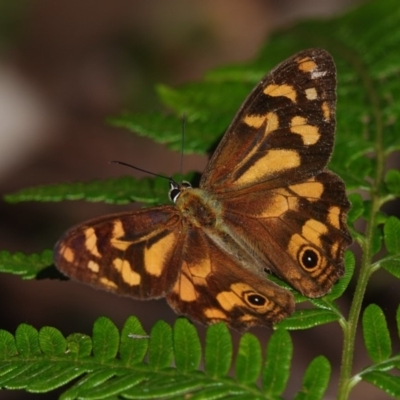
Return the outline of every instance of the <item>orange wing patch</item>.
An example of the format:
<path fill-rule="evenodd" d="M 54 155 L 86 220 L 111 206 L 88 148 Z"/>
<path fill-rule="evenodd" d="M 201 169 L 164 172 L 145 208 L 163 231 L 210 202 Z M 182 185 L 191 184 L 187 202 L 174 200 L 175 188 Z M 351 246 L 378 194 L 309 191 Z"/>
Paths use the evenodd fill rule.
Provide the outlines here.
<path fill-rule="evenodd" d="M 296 103 L 296 99 L 297 95 L 296 91 L 293 86 L 286 84 L 269 84 L 263 91 L 264 94 L 274 97 L 282 96 L 287 98 L 289 99 L 294 103 Z"/>
<path fill-rule="evenodd" d="M 297 134 L 301 135 L 304 145 L 312 145 L 318 142 L 321 136 L 318 127 L 308 124 L 306 118 L 299 116 L 294 116 L 291 121 L 291 129 L 290 127 L 291 132 Z"/>
<path fill-rule="evenodd" d="M 266 177 L 271 175 L 271 174 L 297 167 L 301 164 L 300 154 L 295 150 L 279 149 L 281 150 L 270 150 L 261 158 L 256 161 L 241 175 L 236 179 L 236 183 L 240 185 L 253 182 L 262 181 Z M 268 164 L 268 169 L 264 167 Z"/>
<path fill-rule="evenodd" d="M 306 73 L 310 73 L 316 70 L 317 69 L 317 65 L 312 59 L 308 57 L 305 57 L 297 60 L 299 70 Z"/>
<path fill-rule="evenodd" d="M 306 198 L 310 201 L 319 201 L 324 191 L 324 187 L 322 183 L 315 180 L 315 177 L 305 182 L 289 186 L 289 189 L 296 193 L 298 196 Z"/>
<path fill-rule="evenodd" d="M 98 250 L 97 245 L 97 237 L 94 228 L 90 227 L 84 231 L 85 239 L 85 246 L 86 250 L 96 257 L 101 257 L 101 255 Z"/>
<path fill-rule="evenodd" d="M 151 275 L 157 277 L 161 276 L 165 268 L 169 267 L 168 266 L 163 255 L 170 254 L 175 247 L 178 238 L 174 231 L 170 233 L 153 244 L 148 248 L 146 246 L 144 253 L 144 264 L 146 272 Z"/>
<path fill-rule="evenodd" d="M 324 120 L 329 122 L 331 118 L 331 110 L 327 102 L 325 101 L 324 101 L 321 106 Z"/>
<path fill-rule="evenodd" d="M 125 259 L 119 258 L 115 258 L 113 261 L 113 265 L 115 269 L 119 272 L 121 276 L 123 281 L 127 284 L 131 286 L 136 286 L 140 284 L 141 282 L 141 275 L 133 270 L 129 261 Z"/>

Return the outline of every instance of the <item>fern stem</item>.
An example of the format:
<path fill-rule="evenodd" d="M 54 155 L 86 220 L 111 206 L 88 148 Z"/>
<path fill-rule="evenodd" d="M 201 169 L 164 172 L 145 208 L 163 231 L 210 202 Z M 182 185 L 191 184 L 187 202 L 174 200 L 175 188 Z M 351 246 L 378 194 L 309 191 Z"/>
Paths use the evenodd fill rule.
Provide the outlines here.
<path fill-rule="evenodd" d="M 354 347 L 357 328 L 362 302 L 365 292 L 369 277 L 369 273 L 367 273 L 369 261 L 368 263 L 367 251 L 368 244 L 364 250 L 364 255 L 354 296 L 350 310 L 348 322 L 344 326 L 344 343 L 342 356 L 341 373 L 339 384 L 338 400 L 345 400 L 347 399 L 352 388 L 356 382 L 351 379 L 352 368 L 354 353 Z"/>
<path fill-rule="evenodd" d="M 383 147 L 383 120 L 380 105 L 379 96 L 375 89 L 375 85 L 367 71 L 367 69 L 361 62 L 357 55 L 352 55 L 350 61 L 359 75 L 365 86 L 367 94 L 368 100 L 370 102 L 375 124 L 376 171 L 370 191 L 371 207 L 366 229 L 365 240 L 360 241 L 363 256 L 362 257 L 360 270 L 355 290 L 354 297 L 350 309 L 348 321 L 343 327 L 344 335 L 344 339 L 338 395 L 338 400 L 347 400 L 351 390 L 359 380 L 351 377 L 353 363 L 356 335 L 362 304 L 369 279 L 373 271 L 372 264 L 373 251 L 372 247 L 374 232 L 376 225 L 376 217 L 380 207 L 381 203 L 379 195 L 381 186 L 383 181 L 385 157 Z"/>

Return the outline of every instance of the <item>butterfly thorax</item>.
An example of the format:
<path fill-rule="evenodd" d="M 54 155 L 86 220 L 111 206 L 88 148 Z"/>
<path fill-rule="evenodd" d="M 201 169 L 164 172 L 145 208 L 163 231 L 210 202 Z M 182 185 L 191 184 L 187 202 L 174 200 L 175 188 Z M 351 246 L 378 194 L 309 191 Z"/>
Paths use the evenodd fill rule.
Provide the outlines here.
<path fill-rule="evenodd" d="M 181 212 L 184 219 L 193 226 L 205 229 L 215 229 L 220 221 L 221 209 L 221 205 L 219 201 L 214 198 L 212 194 L 204 190 L 190 187 L 183 187 L 175 202 L 177 207 Z"/>

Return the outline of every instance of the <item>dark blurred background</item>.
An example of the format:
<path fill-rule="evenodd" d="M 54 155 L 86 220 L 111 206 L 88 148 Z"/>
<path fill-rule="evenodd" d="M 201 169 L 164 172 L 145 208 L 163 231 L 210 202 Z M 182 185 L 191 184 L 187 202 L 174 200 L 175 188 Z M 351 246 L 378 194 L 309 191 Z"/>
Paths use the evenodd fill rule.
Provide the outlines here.
<path fill-rule="evenodd" d="M 200 78 L 209 68 L 250 60 L 255 56 L 272 31 L 288 27 L 302 19 L 334 16 L 346 11 L 361 0 L 278 0 L 205 0 L 201 1 L 189 0 L 88 0 L 84 1 L 58 0 L 1 0 L 0 9 L 0 193 L 5 194 L 29 186 L 115 177 L 129 174 L 143 176 L 139 172 L 108 164 L 109 160 L 118 159 L 167 175 L 179 171 L 180 155 L 169 151 L 163 146 L 124 130 L 107 126 L 103 120 L 124 110 L 135 112 L 151 110 L 156 101 L 154 85 L 161 82 L 172 86 Z M 14 332 L 19 323 L 25 322 L 38 328 L 48 325 L 57 327 L 66 335 L 73 332 L 89 333 L 96 318 L 102 315 L 108 316 L 120 327 L 130 314 L 138 315 L 147 331 L 160 317 L 172 323 L 176 317 L 163 300 L 142 302 L 111 295 L 71 281 L 47 280 L 23 281 L 19 278 L 2 274 L 0 282 L 0 327 Z M 0 249 L 30 253 L 50 248 L 67 228 L 92 217 L 135 207 L 81 202 L 7 204 L 0 199 Z M 293 367 L 292 388 L 287 397 L 300 387 L 304 369 L 314 356 L 321 353 L 337 362 L 340 355 L 340 330 L 335 323 L 322 327 L 294 334 L 296 363 Z M 184 157 L 184 171 L 204 169 L 207 157 L 190 155 Z M 46 396 L 16 392 L 1 392 L 0 397 L 10 399 L 57 398 L 55 393 Z M 265 329 L 252 329 L 265 344 L 271 332 Z M 362 398 L 376 399 L 377 394 L 372 387 Z M 362 359 L 355 362 L 358 369 L 368 362 Z"/>

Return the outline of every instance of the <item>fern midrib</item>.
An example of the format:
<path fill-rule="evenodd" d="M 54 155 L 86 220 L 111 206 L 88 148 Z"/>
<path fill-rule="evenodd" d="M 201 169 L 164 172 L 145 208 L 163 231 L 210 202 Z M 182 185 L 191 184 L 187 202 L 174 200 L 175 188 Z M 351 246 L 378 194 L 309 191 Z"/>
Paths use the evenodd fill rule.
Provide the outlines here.
<path fill-rule="evenodd" d="M 350 61 L 356 71 L 359 75 L 366 89 L 367 97 L 371 106 L 375 127 L 376 173 L 370 190 L 371 206 L 370 213 L 367 224 L 365 240 L 360 241 L 363 255 L 362 257 L 360 271 L 356 286 L 353 300 L 350 309 L 348 323 L 343 326 L 344 334 L 344 342 L 338 396 L 338 400 L 344 400 L 348 399 L 351 388 L 360 380 L 356 376 L 353 380 L 351 377 L 357 328 L 361 310 L 362 303 L 370 276 L 373 271 L 372 266 L 372 243 L 377 214 L 381 205 L 379 193 L 383 180 L 384 166 L 383 135 L 383 124 L 379 96 L 377 92 L 372 78 L 368 73 L 367 68 L 356 54 L 352 54 Z"/>

